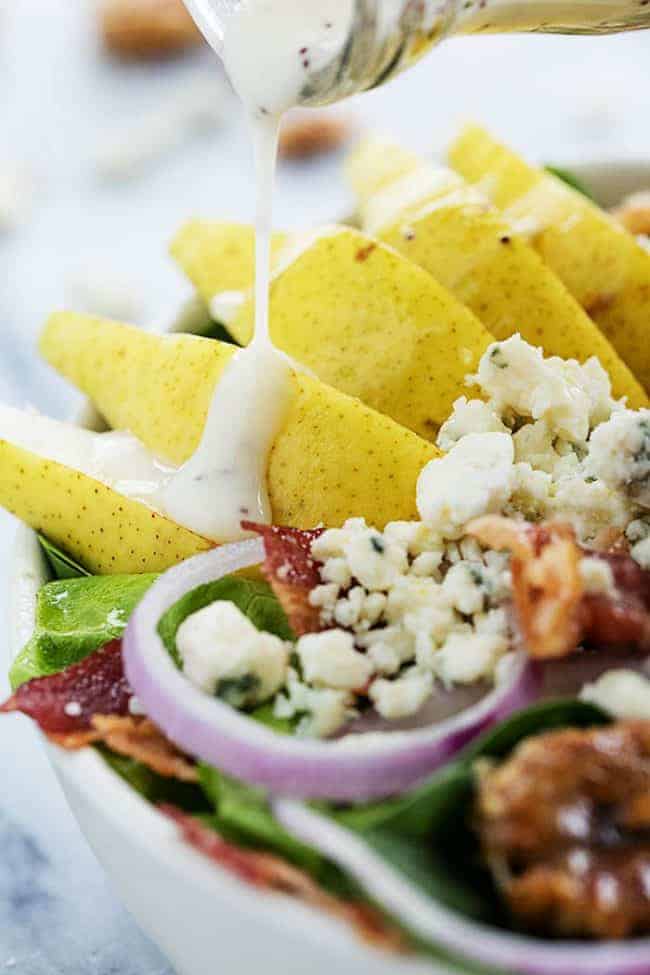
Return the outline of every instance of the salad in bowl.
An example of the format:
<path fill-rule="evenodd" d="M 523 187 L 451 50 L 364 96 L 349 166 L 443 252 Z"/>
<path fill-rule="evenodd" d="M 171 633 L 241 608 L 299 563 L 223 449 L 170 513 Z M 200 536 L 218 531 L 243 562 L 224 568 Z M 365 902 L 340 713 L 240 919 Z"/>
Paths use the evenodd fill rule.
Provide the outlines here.
<path fill-rule="evenodd" d="M 169 504 L 169 486 L 200 445 L 214 395 L 253 329 L 253 230 L 240 225 L 195 220 L 179 231 L 171 251 L 198 291 L 193 334 L 159 334 L 69 311 L 51 316 L 40 341 L 44 358 L 91 399 L 99 420 L 94 430 L 7 408 L 0 410 L 0 502 L 35 531 L 47 577 L 32 585 L 30 632 L 10 667 L 13 693 L 0 710 L 30 715 L 59 754 L 92 755 L 182 840 L 222 882 L 252 885 L 261 904 L 286 895 L 349 927 L 397 970 L 414 962 L 432 970 L 611 975 L 650 971 L 650 409 L 650 356 L 644 330 L 650 314 L 650 223 L 646 197 L 636 195 L 606 214 L 567 173 L 535 169 L 474 125 L 458 136 L 444 169 L 386 142 L 370 139 L 357 149 L 346 170 L 359 204 L 355 222 L 301 235 L 274 235 L 270 333 L 290 365 L 288 401 L 264 471 L 270 511 L 264 522 L 242 507 L 239 539 L 197 532 L 198 511 L 181 520 Z M 231 400 L 233 423 L 254 411 L 237 397 Z M 219 474 L 237 479 L 238 457 Z"/>

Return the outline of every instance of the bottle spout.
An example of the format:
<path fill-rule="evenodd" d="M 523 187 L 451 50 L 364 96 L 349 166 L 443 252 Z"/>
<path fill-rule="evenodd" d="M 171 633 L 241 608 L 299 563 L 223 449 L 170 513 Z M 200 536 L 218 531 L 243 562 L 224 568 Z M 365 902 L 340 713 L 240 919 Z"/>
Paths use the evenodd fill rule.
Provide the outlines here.
<path fill-rule="evenodd" d="M 222 55 L 224 38 L 224 20 L 228 15 L 233 13 L 239 4 L 239 0 L 183 0 L 188 11 L 208 43 L 218 55 Z"/>

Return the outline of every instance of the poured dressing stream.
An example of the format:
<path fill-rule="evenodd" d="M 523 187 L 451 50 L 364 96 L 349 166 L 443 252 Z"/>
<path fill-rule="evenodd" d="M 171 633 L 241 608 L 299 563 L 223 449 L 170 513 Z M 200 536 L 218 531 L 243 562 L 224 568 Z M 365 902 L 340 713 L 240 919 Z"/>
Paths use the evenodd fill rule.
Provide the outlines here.
<path fill-rule="evenodd" d="M 214 0 L 198 0 L 188 5 L 224 64 L 251 120 L 255 153 L 256 200 L 255 331 L 250 346 L 235 353 L 218 382 L 209 409 L 200 444 L 188 461 L 171 477 L 161 494 L 161 507 L 170 518 L 204 536 L 223 542 L 246 536 L 240 525 L 243 519 L 270 524 L 272 514 L 267 485 L 267 471 L 271 449 L 286 417 L 292 392 L 290 360 L 273 345 L 269 324 L 269 302 L 273 188 L 279 128 L 283 113 L 299 102 L 306 76 L 328 64 L 343 45 L 351 27 L 354 7 L 353 0 L 323 0 L 315 5 L 308 3 L 297 7 L 294 0 L 253 0 L 245 5 L 218 2 Z M 273 44 L 273 58 L 268 58 L 269 44 Z"/>
<path fill-rule="evenodd" d="M 261 116 L 254 124 L 257 194 L 256 223 L 255 329 L 250 346 L 235 353 L 220 378 L 211 402 L 200 444 L 186 464 L 172 477 L 163 493 L 162 506 L 170 518 L 202 535 L 220 541 L 233 540 L 246 536 L 241 527 L 242 520 L 270 523 L 271 509 L 266 480 L 269 453 L 285 417 L 290 401 L 291 387 L 289 362 L 271 342 L 269 326 L 270 248 L 272 221 L 272 197 L 279 119 Z"/>

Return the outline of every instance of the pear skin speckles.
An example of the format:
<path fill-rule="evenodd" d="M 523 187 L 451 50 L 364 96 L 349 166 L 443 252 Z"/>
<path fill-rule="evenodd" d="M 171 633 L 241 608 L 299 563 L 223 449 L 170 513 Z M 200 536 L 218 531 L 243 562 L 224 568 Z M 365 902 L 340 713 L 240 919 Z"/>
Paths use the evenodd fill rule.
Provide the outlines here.
<path fill-rule="evenodd" d="M 540 257 L 559 277 L 572 295 L 594 320 L 622 359 L 646 389 L 650 389 L 650 344 L 647 339 L 650 316 L 650 255 L 633 236 L 584 196 L 555 177 L 533 166 L 493 138 L 479 126 L 470 125 L 463 130 L 449 151 L 451 165 L 470 182 L 479 183 L 481 188 L 509 219 L 526 222 L 535 231 L 532 242 Z"/>
<path fill-rule="evenodd" d="M 352 228 L 330 228 L 310 242 L 272 276 L 270 303 L 271 332 L 276 344 L 298 362 L 303 363 L 325 383 L 355 397 L 423 437 L 431 438 L 450 412 L 453 403 L 462 390 L 466 374 L 472 372 L 493 337 L 477 318 L 426 272 L 379 242 Z M 190 230 L 184 235 L 183 266 L 195 283 L 205 288 L 205 269 L 214 266 L 214 237 L 226 251 L 230 225 L 214 224 L 212 243 L 204 225 L 198 229 L 196 239 L 189 243 Z M 254 304 L 250 295 L 229 324 L 229 330 L 243 345 L 253 336 Z M 217 269 L 211 290 L 214 294 L 224 277 Z M 232 247 L 236 250 L 242 229 L 238 226 L 233 232 Z M 247 283 L 252 285 L 253 273 L 251 252 Z M 198 258 L 199 248 L 204 250 L 203 261 Z M 197 265 L 204 268 L 200 277 L 196 272 Z"/>
<path fill-rule="evenodd" d="M 274 522 L 307 529 L 322 521 L 327 525 L 338 525 L 348 517 L 363 516 L 380 527 L 390 520 L 415 516 L 415 488 L 420 469 L 438 453 L 435 446 L 353 398 L 307 376 L 293 374 L 294 395 L 284 426 L 277 436 L 269 459 L 268 480 Z M 129 429 L 152 451 L 180 462 L 186 460 L 201 436 L 209 402 L 221 370 L 232 350 L 212 340 L 188 336 L 160 337 L 108 321 L 75 315 L 57 315 L 49 322 L 41 345 L 49 361 L 90 396 L 113 428 Z"/>
<path fill-rule="evenodd" d="M 213 543 L 177 525 L 139 502 L 126 498 L 105 485 L 76 470 L 38 456 L 4 440 L 0 440 L 0 504 L 37 531 L 41 532 L 66 551 L 94 574 L 110 574 L 160 572 L 193 555 L 212 547 Z"/>

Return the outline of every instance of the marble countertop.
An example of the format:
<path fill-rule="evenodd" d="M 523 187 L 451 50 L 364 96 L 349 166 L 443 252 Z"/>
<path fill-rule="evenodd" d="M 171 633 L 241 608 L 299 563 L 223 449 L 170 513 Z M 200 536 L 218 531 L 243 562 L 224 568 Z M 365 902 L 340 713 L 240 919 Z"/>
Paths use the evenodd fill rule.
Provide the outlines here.
<path fill-rule="evenodd" d="M 28 188 L 25 210 L 13 232 L 0 237 L 0 400 L 28 404 L 63 417 L 77 398 L 36 360 L 34 341 L 47 311 L 65 304 L 91 304 L 105 281 L 143 325 L 167 321 L 189 291 L 165 254 L 174 229 L 190 214 L 210 214 L 248 220 L 252 210 L 250 153 L 237 105 L 224 94 L 218 68 L 208 56 L 158 69 L 111 65 L 97 53 L 91 0 L 21 0 L 21 4 L 0 4 L 0 81 L 4 95 L 0 108 L 0 184 L 5 167 L 16 169 Z M 587 40 L 560 38 L 486 38 L 449 43 L 407 77 L 351 106 L 364 126 L 391 132 L 423 150 L 443 143 L 461 119 L 477 117 L 532 154 L 549 161 L 631 156 L 650 158 L 649 34 Z M 34 732 L 24 718 L 3 720 L 0 731 L 0 975 L 168 975 L 169 967 L 120 907 L 77 829 Z M 223 126 L 196 124 L 187 139 L 136 175 L 119 181 L 102 178 L 97 161 L 113 146 L 130 140 L 143 124 L 156 127 L 162 106 L 213 84 L 222 102 Z M 291 227 L 313 223 L 345 210 L 348 203 L 335 160 L 300 166 L 282 166 L 278 180 L 277 223 Z M 10 517 L 0 514 L 0 573 L 7 578 L 13 527 Z"/>

